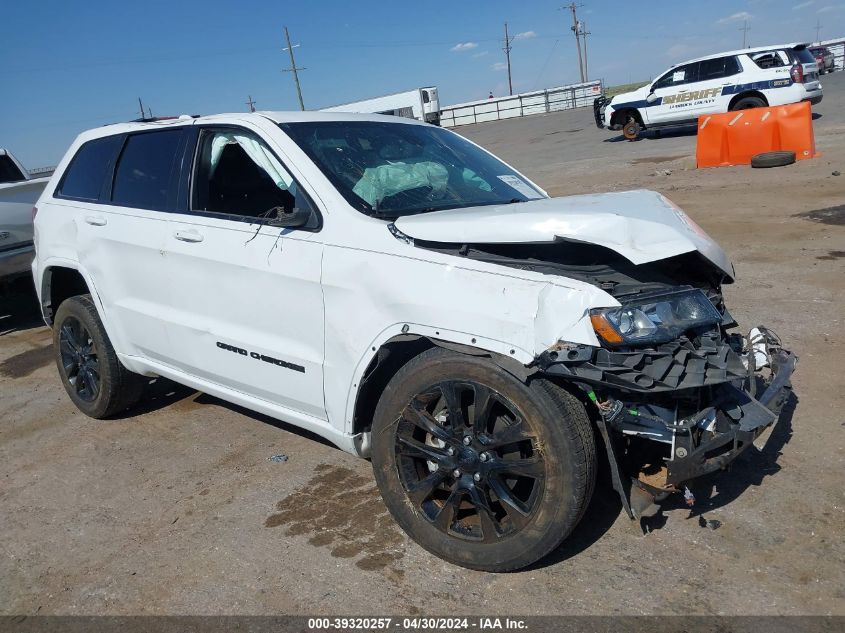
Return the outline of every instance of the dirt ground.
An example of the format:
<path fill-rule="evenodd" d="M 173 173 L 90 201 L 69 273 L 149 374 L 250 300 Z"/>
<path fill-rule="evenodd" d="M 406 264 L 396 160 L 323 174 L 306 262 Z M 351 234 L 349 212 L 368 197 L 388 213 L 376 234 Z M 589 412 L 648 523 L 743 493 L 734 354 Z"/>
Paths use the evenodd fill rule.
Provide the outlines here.
<path fill-rule="evenodd" d="M 784 168 L 757 171 L 747 167 L 695 170 L 695 136 L 687 132 L 627 143 L 595 128 L 588 109 L 459 129 L 511 162 L 555 195 L 636 188 L 657 189 L 671 198 L 722 244 L 735 263 L 738 282 L 725 288 L 728 307 L 745 329 L 761 322 L 772 327 L 801 359 L 793 381 L 796 396 L 762 452 L 747 452 L 730 471 L 699 483 L 694 490 L 699 503 L 693 511 L 671 503 L 645 536 L 627 519 L 607 482 L 601 481 L 585 518 L 565 545 L 529 570 L 504 575 L 473 572 L 449 565 L 423 551 L 398 531 L 380 501 L 368 464 L 287 425 L 159 379 L 140 407 L 117 420 L 93 422 L 77 412 L 62 390 L 52 359 L 50 332 L 40 324 L 30 294 L 4 301 L 0 326 L 0 614 L 786 614 L 845 614 L 845 494 L 842 475 L 845 428 L 845 322 L 845 177 L 831 174 L 845 169 L 845 72 L 825 77 L 825 101 L 817 107 L 816 138 L 821 157 Z M 283 452 L 287 462 L 268 459 Z"/>

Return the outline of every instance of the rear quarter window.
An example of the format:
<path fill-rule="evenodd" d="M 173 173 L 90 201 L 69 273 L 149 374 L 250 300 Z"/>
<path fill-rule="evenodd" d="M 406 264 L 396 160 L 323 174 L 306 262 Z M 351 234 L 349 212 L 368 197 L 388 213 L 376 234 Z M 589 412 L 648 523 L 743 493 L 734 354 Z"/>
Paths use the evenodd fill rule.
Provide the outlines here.
<path fill-rule="evenodd" d="M 794 59 L 799 62 L 803 64 L 812 64 L 816 63 L 813 55 L 809 49 L 803 48 L 805 49 L 792 50 L 792 54 Z"/>
<path fill-rule="evenodd" d="M 24 180 L 24 176 L 12 160 L 8 155 L 0 155 L 0 183 L 6 183 Z"/>
<path fill-rule="evenodd" d="M 164 210 L 167 206 L 168 198 L 172 188 L 173 169 L 183 132 L 182 128 L 163 131 L 147 132 L 129 135 L 117 164 L 112 191 L 112 202 L 122 206 L 155 210 Z"/>
<path fill-rule="evenodd" d="M 89 141 L 81 146 L 71 161 L 63 176 L 56 193 L 60 197 L 94 201 L 98 200 L 107 176 L 110 173 L 114 158 L 123 140 L 123 136 L 110 136 Z"/>

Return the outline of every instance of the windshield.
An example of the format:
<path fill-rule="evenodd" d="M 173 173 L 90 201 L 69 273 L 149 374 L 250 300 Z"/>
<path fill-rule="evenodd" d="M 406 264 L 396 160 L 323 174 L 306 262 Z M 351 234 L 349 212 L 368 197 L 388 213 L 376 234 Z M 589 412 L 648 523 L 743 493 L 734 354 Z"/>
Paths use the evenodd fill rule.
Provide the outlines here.
<path fill-rule="evenodd" d="M 311 158 L 352 206 L 367 214 L 390 218 L 446 209 L 517 202 L 546 197 L 505 164 L 457 135 L 437 127 L 399 123 L 364 121 L 310 122 L 285 123 L 279 125 Z"/>

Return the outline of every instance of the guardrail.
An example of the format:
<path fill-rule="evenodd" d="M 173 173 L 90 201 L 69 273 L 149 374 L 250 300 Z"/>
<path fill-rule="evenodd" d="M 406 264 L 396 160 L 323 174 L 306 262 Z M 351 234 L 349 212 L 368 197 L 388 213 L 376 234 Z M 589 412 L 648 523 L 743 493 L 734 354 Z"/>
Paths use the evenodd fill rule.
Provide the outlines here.
<path fill-rule="evenodd" d="M 440 123 L 442 127 L 454 127 L 462 125 L 526 116 L 592 105 L 593 99 L 601 94 L 603 90 L 602 82 L 598 80 L 589 82 L 563 86 L 509 96 L 454 105 L 441 108 Z"/>

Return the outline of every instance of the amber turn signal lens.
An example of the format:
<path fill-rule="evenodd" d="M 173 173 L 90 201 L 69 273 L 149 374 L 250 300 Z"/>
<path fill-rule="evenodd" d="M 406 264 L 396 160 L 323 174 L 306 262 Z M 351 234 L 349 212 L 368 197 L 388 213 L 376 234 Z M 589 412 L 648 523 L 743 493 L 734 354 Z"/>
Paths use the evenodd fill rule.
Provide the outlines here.
<path fill-rule="evenodd" d="M 612 344 L 619 344 L 623 342 L 623 338 L 610 323 L 605 315 L 600 313 L 592 313 L 590 317 L 592 325 L 596 333 L 606 342 Z"/>

